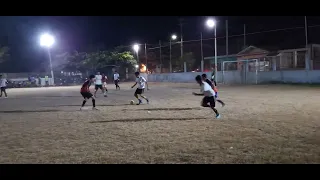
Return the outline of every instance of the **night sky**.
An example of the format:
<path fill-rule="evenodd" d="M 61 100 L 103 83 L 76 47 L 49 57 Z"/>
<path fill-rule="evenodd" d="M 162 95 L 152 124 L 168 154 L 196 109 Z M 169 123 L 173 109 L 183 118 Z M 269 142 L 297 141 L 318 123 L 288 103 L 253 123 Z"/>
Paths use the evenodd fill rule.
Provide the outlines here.
<path fill-rule="evenodd" d="M 44 50 L 39 45 L 39 35 L 43 32 L 51 32 L 56 38 L 56 45 L 53 50 L 55 53 L 74 50 L 84 51 L 90 49 L 90 47 L 98 47 L 111 48 L 120 45 L 129 45 L 135 42 L 153 44 L 157 44 L 159 40 L 166 41 L 172 32 L 179 35 L 180 29 L 178 25 L 179 21 L 179 16 L 11 16 L 2 16 L 0 19 L 1 26 L 0 31 L 0 45 L 10 46 L 11 62 L 5 67 L 6 71 L 32 71 L 35 63 L 47 58 Z M 263 31 L 282 28 L 299 27 L 304 27 L 304 16 L 299 16 L 222 16 L 216 18 L 218 22 L 217 32 L 218 36 L 225 36 L 225 20 L 228 19 L 229 23 L 229 35 L 239 34 L 243 34 L 243 24 L 246 24 L 246 29 L 247 33 L 259 31 Z M 290 46 L 300 47 L 304 45 L 304 29 L 297 29 L 289 32 L 269 33 L 265 33 L 258 35 L 248 35 L 247 42 L 249 45 L 264 46 L 274 46 L 281 49 L 288 48 L 293 48 Z M 206 17 L 202 16 L 183 16 L 185 24 L 183 30 L 185 40 L 199 39 L 201 30 L 205 39 L 213 37 L 213 32 L 205 28 L 204 24 Z M 320 38 L 318 34 L 320 27 L 309 28 L 309 43 L 320 43 Z M 308 17 L 308 26 L 320 25 L 320 17 Z M 230 49 L 234 43 L 230 37 Z"/>

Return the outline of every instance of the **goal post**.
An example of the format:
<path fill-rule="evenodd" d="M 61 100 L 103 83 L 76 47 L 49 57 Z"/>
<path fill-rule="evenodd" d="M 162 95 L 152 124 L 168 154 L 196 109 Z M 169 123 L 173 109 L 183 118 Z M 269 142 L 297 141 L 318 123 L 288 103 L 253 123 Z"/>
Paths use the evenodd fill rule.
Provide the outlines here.
<path fill-rule="evenodd" d="M 258 70 L 259 60 L 257 59 L 250 59 L 248 60 L 244 60 L 228 61 L 224 61 L 222 64 L 222 80 L 223 84 L 258 84 Z M 254 67 L 254 71 L 250 71 L 252 67 Z M 239 67 L 239 61 L 240 63 L 240 70 Z M 228 69 L 232 68 L 231 69 L 231 70 Z"/>

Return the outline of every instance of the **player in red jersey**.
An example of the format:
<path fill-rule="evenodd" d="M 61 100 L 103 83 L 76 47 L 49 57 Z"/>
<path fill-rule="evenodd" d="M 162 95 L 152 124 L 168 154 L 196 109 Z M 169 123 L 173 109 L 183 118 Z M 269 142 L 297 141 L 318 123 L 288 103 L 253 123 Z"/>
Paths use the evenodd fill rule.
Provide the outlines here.
<path fill-rule="evenodd" d="M 91 98 L 92 100 L 93 108 L 91 109 L 95 110 L 99 110 L 95 107 L 95 99 L 92 93 L 91 93 L 89 88 L 92 82 L 93 84 L 95 77 L 94 75 L 90 75 L 89 78 L 89 80 L 86 80 L 82 86 L 80 92 L 84 99 L 81 107 L 80 110 L 82 110 L 82 109 L 87 101 L 87 100 Z"/>

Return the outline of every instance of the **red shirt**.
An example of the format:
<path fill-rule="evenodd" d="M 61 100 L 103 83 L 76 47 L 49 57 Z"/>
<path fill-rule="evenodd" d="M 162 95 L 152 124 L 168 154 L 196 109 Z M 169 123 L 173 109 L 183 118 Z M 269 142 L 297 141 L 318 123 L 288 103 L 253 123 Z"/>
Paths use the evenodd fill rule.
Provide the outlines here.
<path fill-rule="evenodd" d="M 90 80 L 86 80 L 82 86 L 80 92 L 90 92 L 90 88 L 89 90 L 90 84 L 91 86 Z"/>
<path fill-rule="evenodd" d="M 106 76 L 102 76 L 102 82 L 107 82 L 107 77 Z"/>

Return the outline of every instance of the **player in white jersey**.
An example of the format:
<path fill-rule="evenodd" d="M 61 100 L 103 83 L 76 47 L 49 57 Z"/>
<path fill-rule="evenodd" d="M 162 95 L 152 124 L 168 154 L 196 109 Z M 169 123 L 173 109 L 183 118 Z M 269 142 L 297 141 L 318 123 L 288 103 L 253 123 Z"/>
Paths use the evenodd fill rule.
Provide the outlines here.
<path fill-rule="evenodd" d="M 96 91 L 97 93 L 98 89 L 101 89 L 102 93 L 104 93 L 103 85 L 101 84 L 103 84 L 102 81 L 102 76 L 99 71 L 98 73 L 97 71 L 97 75 L 95 75 L 95 90 L 94 95 L 96 98 Z"/>
<path fill-rule="evenodd" d="M 215 100 L 216 102 L 215 96 L 215 92 L 212 88 L 208 83 L 203 81 L 201 76 L 199 75 L 197 76 L 196 76 L 195 80 L 199 83 L 201 88 L 200 89 L 201 93 L 193 93 L 194 95 L 201 96 L 205 96 L 202 101 L 202 106 L 205 107 L 209 107 L 215 112 L 216 116 L 216 118 L 220 118 L 220 114 L 219 113 L 215 107 Z"/>
<path fill-rule="evenodd" d="M 117 71 L 115 71 L 113 77 L 114 75 L 114 82 L 116 86 L 116 90 L 119 89 L 120 91 L 120 86 L 118 84 L 120 80 L 119 79 L 119 75 Z"/>
<path fill-rule="evenodd" d="M 142 95 L 144 92 L 145 87 L 147 87 L 147 90 L 149 90 L 147 82 L 145 78 L 141 76 L 139 72 L 135 72 L 136 80 L 135 84 L 130 88 L 134 88 L 138 83 L 138 87 L 135 92 L 134 95 L 138 100 L 137 106 L 138 104 L 139 106 L 142 102 L 141 98 L 140 100 L 138 96 L 139 95 L 149 103 L 149 102 L 148 98 Z"/>
<path fill-rule="evenodd" d="M 5 78 L 4 79 L 2 75 L 0 75 L 0 84 L 1 92 L 0 97 L 2 97 L 2 93 L 4 93 L 5 97 L 6 99 L 7 97 L 6 89 L 8 82 Z"/>
<path fill-rule="evenodd" d="M 107 97 L 107 91 L 108 93 L 107 84 L 107 80 L 108 80 L 107 76 L 103 73 L 102 74 L 102 80 L 103 86 L 104 96 Z"/>

